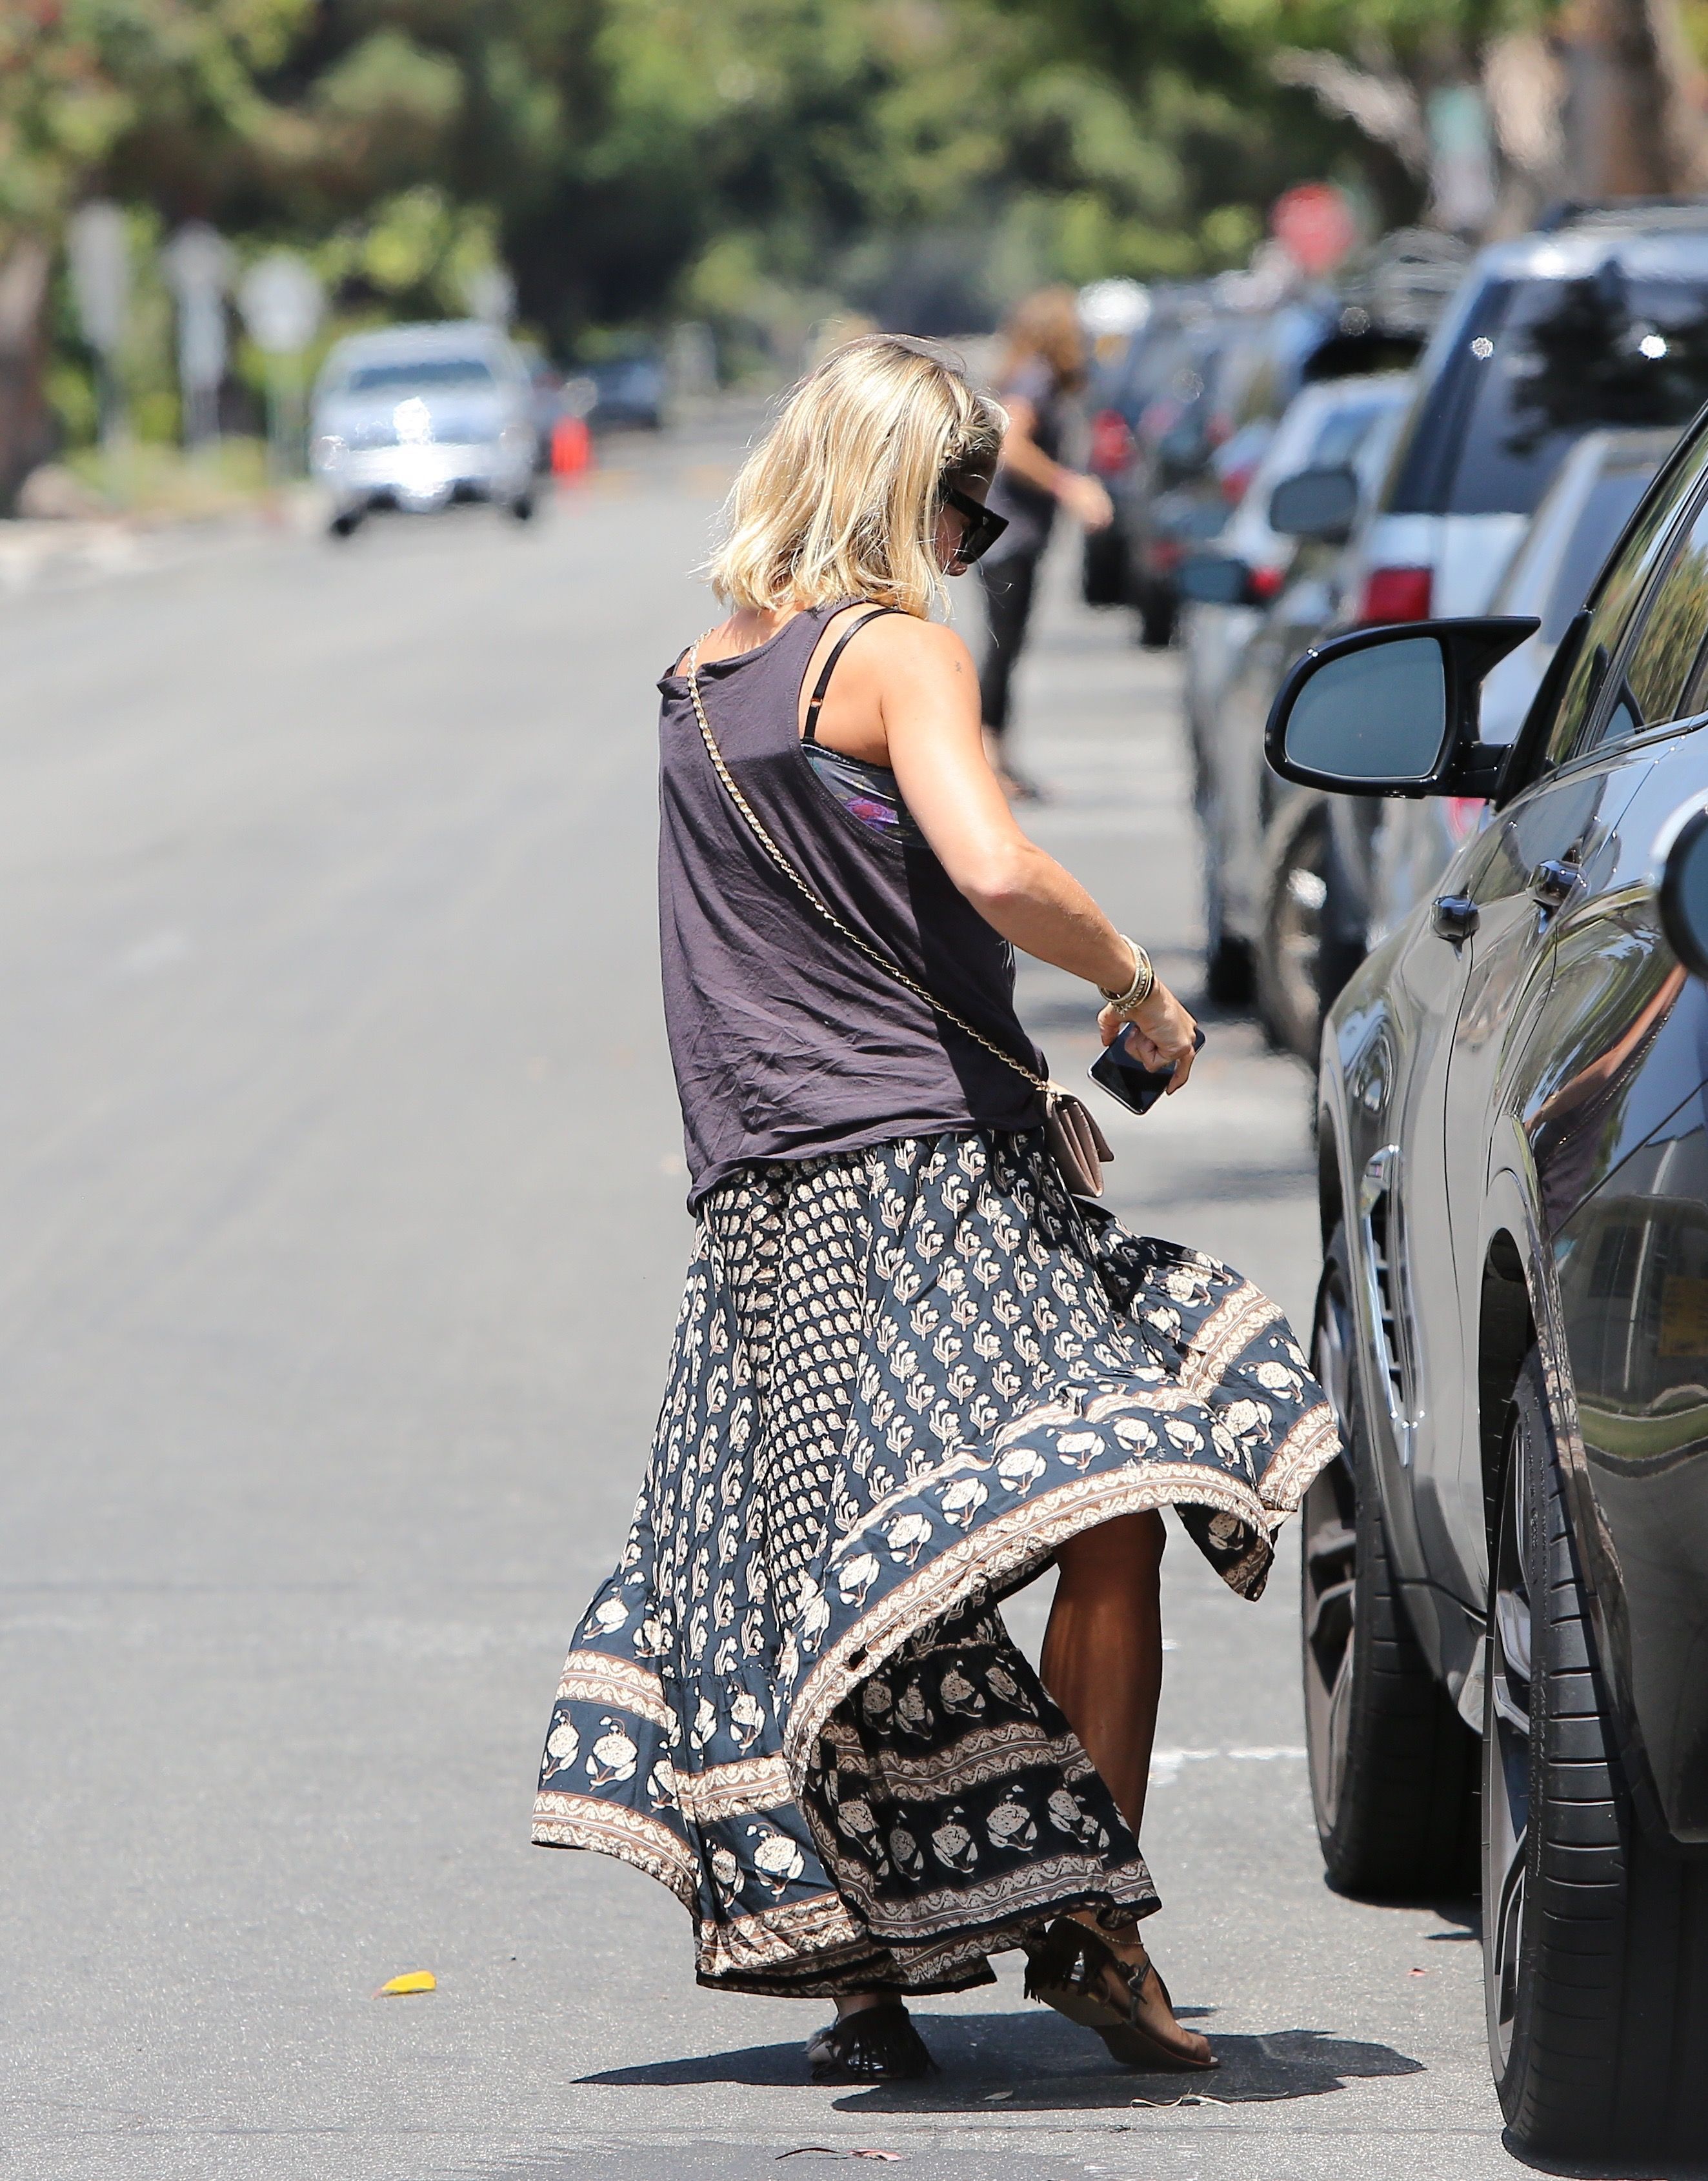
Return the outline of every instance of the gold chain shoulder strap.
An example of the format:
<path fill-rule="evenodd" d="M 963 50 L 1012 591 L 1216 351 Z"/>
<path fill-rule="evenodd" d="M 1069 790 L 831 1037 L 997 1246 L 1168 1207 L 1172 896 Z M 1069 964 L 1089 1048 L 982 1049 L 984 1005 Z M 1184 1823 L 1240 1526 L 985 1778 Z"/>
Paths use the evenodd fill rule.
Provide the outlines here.
<path fill-rule="evenodd" d="M 1044 1094 L 1055 1089 L 1047 1079 L 1036 1074 L 916 981 L 907 972 L 848 926 L 815 891 L 777 843 L 743 795 L 727 767 L 708 722 L 698 682 L 698 658 L 700 639 L 697 639 L 688 654 L 688 684 L 699 728 L 717 776 L 735 807 L 768 856 L 821 919 L 837 930 L 869 959 L 939 1014 Z"/>

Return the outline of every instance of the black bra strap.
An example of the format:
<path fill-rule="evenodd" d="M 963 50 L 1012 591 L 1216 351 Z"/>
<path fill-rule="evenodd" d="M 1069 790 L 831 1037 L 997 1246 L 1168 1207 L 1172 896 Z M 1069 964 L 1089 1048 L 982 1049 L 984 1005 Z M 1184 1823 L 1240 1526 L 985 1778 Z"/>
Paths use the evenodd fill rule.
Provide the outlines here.
<path fill-rule="evenodd" d="M 800 738 L 804 743 L 810 744 L 815 742 L 818 717 L 834 669 L 845 647 L 861 629 L 876 619 L 903 610 L 893 606 L 880 605 L 854 621 L 839 636 L 826 660 L 808 704 Z"/>

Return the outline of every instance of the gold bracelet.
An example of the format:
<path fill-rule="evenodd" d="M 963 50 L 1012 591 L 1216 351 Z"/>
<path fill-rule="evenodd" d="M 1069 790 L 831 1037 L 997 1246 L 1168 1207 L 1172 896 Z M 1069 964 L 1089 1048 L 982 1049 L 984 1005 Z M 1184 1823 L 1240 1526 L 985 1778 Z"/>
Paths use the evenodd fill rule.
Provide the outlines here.
<path fill-rule="evenodd" d="M 1148 999 L 1156 982 L 1154 969 L 1146 950 L 1125 934 L 1120 936 L 1131 950 L 1135 962 L 1134 974 L 1129 986 L 1123 991 L 1099 987 L 1107 1003 L 1119 1013 L 1126 1014 Z"/>

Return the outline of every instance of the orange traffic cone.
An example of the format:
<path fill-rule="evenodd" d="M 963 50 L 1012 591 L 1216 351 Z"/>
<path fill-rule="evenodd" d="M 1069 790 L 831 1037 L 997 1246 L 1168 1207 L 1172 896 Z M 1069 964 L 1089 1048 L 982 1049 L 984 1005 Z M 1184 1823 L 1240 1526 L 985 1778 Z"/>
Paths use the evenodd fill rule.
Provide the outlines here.
<path fill-rule="evenodd" d="M 554 475 L 561 479 L 572 479 L 583 476 L 593 465 L 593 449 L 590 432 L 585 418 L 567 414 L 558 418 L 553 428 L 551 440 L 551 467 Z"/>

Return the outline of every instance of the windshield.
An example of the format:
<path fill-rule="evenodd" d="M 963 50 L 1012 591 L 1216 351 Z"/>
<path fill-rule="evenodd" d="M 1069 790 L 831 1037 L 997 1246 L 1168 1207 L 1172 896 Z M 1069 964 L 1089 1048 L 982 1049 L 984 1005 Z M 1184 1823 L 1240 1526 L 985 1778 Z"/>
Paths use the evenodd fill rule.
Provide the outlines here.
<path fill-rule="evenodd" d="M 1312 462 L 1321 467 L 1350 465 L 1375 421 L 1396 406 L 1394 395 L 1378 393 L 1363 400 L 1350 403 L 1331 412 L 1324 421 L 1312 452 Z"/>
<path fill-rule="evenodd" d="M 444 356 L 374 362 L 353 367 L 337 390 L 352 394 L 419 393 L 427 391 L 490 389 L 495 383 L 493 373 L 483 360 L 468 356 Z"/>
<path fill-rule="evenodd" d="M 1388 504 L 1395 513 L 1531 514 L 1573 444 L 1589 429 L 1611 426 L 1684 426 L 1708 399 L 1708 285 L 1680 279 L 1632 279 L 1612 261 L 1589 277 L 1571 281 L 1534 280 L 1494 291 L 1461 329 L 1455 351 L 1421 406 Z"/>

